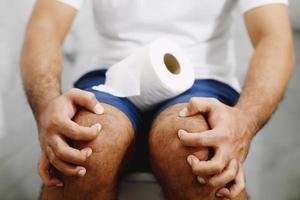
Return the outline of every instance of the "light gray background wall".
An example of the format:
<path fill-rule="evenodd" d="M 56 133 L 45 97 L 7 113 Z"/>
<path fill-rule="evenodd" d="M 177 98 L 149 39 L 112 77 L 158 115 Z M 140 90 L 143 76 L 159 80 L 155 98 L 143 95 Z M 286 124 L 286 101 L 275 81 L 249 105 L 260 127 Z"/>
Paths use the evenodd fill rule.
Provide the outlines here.
<path fill-rule="evenodd" d="M 22 89 L 19 72 L 19 55 L 24 32 L 24 28 L 32 7 L 33 0 L 0 0 L 0 121 L 0 199 L 36 199 L 39 189 L 40 181 L 36 173 L 36 166 L 39 150 L 36 128 Z M 252 144 L 251 151 L 246 164 L 247 180 L 247 185 L 250 195 L 255 200 L 300 200 L 300 194 L 300 84 L 299 56 L 300 52 L 300 33 L 294 31 L 295 43 L 298 57 L 296 69 L 285 98 L 280 107 L 270 122 L 260 133 Z M 72 31 L 64 46 L 65 58 L 65 66 L 63 82 L 64 88 L 70 88 L 72 79 L 72 73 L 82 67 L 96 64 L 97 50 L 98 41 L 94 29 L 89 4 L 78 16 Z M 234 26 L 234 36 L 237 58 L 239 65 L 238 75 L 242 81 L 252 51 L 239 12 L 236 12 L 238 16 Z M 146 189 L 150 193 L 159 194 L 159 188 L 150 182 L 137 184 L 130 182 L 123 186 L 122 199 L 132 199 L 132 193 L 137 193 L 139 199 L 143 198 L 156 199 L 156 197 L 144 194 Z M 293 0 L 290 7 L 293 24 L 295 28 L 300 28 L 299 1 Z"/>

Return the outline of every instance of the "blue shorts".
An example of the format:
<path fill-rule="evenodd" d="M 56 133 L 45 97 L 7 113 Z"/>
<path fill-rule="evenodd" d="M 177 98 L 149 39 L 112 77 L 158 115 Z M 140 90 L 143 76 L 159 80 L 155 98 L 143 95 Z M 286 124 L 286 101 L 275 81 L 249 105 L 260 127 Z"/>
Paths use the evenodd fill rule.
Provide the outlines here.
<path fill-rule="evenodd" d="M 104 92 L 97 91 L 92 89 L 93 86 L 105 83 L 105 77 L 106 69 L 101 69 L 99 70 L 91 71 L 81 77 L 74 85 L 77 88 L 88 91 L 94 93 L 96 97 L 100 102 L 112 105 L 120 110 L 128 117 L 132 124 L 137 134 L 136 141 L 137 147 L 139 154 L 137 157 L 137 163 L 133 170 L 144 171 L 149 171 L 148 159 L 146 155 L 147 155 L 147 150 L 145 147 L 147 143 L 147 133 L 150 126 L 154 118 L 162 111 L 168 107 L 178 103 L 188 102 L 190 98 L 195 97 L 206 97 L 215 98 L 227 105 L 232 106 L 236 103 L 239 97 L 239 93 L 235 91 L 232 87 L 222 82 L 210 79 L 200 79 L 196 80 L 191 88 L 185 92 L 160 104 L 151 110 L 144 113 L 140 111 L 137 107 L 126 98 L 120 98 Z"/>

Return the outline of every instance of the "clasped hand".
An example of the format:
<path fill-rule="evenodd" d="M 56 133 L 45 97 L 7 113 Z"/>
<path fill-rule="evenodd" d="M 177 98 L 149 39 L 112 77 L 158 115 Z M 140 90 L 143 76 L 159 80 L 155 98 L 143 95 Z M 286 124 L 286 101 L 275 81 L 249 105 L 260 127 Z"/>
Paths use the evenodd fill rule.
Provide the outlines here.
<path fill-rule="evenodd" d="M 183 145 L 190 147 L 208 147 L 213 149 L 214 154 L 212 158 L 207 161 L 201 161 L 194 155 L 188 155 L 187 160 L 198 180 L 202 184 L 208 184 L 214 188 L 218 188 L 216 196 L 232 199 L 239 195 L 245 186 L 245 181 L 243 169 L 243 163 L 247 155 L 250 144 L 255 127 L 254 127 L 250 116 L 238 108 L 228 106 L 213 98 L 200 98 L 194 97 L 189 102 L 186 108 L 183 109 L 179 114 L 180 117 L 189 117 L 200 113 L 205 115 L 208 123 L 211 129 L 200 133 L 191 132 L 187 132 L 184 130 L 179 130 L 178 133 L 179 138 Z"/>
<path fill-rule="evenodd" d="M 41 156 L 39 161 L 38 170 L 39 174 L 42 179 L 45 186 L 56 186 L 60 187 L 63 186 L 63 182 L 56 177 L 52 176 L 49 171 L 50 166 L 52 166 L 60 172 L 69 176 L 83 176 L 86 174 L 86 170 L 83 166 L 88 157 L 92 155 L 92 149 L 88 147 L 83 149 L 77 149 L 70 146 L 67 141 L 69 139 L 77 141 L 91 141 L 97 137 L 101 129 L 101 124 L 95 124 L 90 127 L 84 127 L 77 124 L 72 119 L 77 112 L 79 107 L 87 109 L 96 114 L 102 114 L 104 110 L 100 103 L 97 100 L 94 94 L 92 93 L 74 88 L 55 98 L 50 102 L 40 116 L 38 121 L 39 133 L 39 137 L 41 149 Z"/>

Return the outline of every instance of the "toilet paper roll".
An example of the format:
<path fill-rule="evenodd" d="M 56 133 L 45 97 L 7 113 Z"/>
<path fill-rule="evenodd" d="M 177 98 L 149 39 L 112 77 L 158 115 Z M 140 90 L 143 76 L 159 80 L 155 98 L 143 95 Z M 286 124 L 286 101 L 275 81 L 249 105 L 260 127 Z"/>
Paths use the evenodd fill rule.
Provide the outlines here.
<path fill-rule="evenodd" d="M 123 60 L 109 68 L 106 73 L 106 80 L 104 84 L 92 87 L 95 90 L 106 92 L 119 97 L 126 97 L 137 106 L 140 110 L 144 111 L 151 108 L 159 103 L 176 96 L 190 88 L 194 81 L 194 72 L 192 66 L 184 52 L 174 43 L 165 39 L 158 39 L 144 47 L 140 48 L 135 52 L 127 57 Z"/>

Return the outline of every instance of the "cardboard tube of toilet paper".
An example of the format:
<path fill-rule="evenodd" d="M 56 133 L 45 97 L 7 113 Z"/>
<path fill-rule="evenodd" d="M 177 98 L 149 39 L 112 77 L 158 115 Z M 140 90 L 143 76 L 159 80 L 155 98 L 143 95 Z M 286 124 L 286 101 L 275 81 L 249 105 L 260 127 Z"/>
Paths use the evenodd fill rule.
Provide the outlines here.
<path fill-rule="evenodd" d="M 159 103 L 176 96 L 182 93 L 190 88 L 194 82 L 194 72 L 191 64 L 181 48 L 178 47 L 175 43 L 165 39 L 159 39 L 152 42 L 146 46 L 141 48 L 118 63 L 110 67 L 106 73 L 106 79 L 105 84 L 92 87 L 96 90 L 106 92 L 119 97 L 126 97 L 141 110 L 144 111 L 150 109 Z"/>

